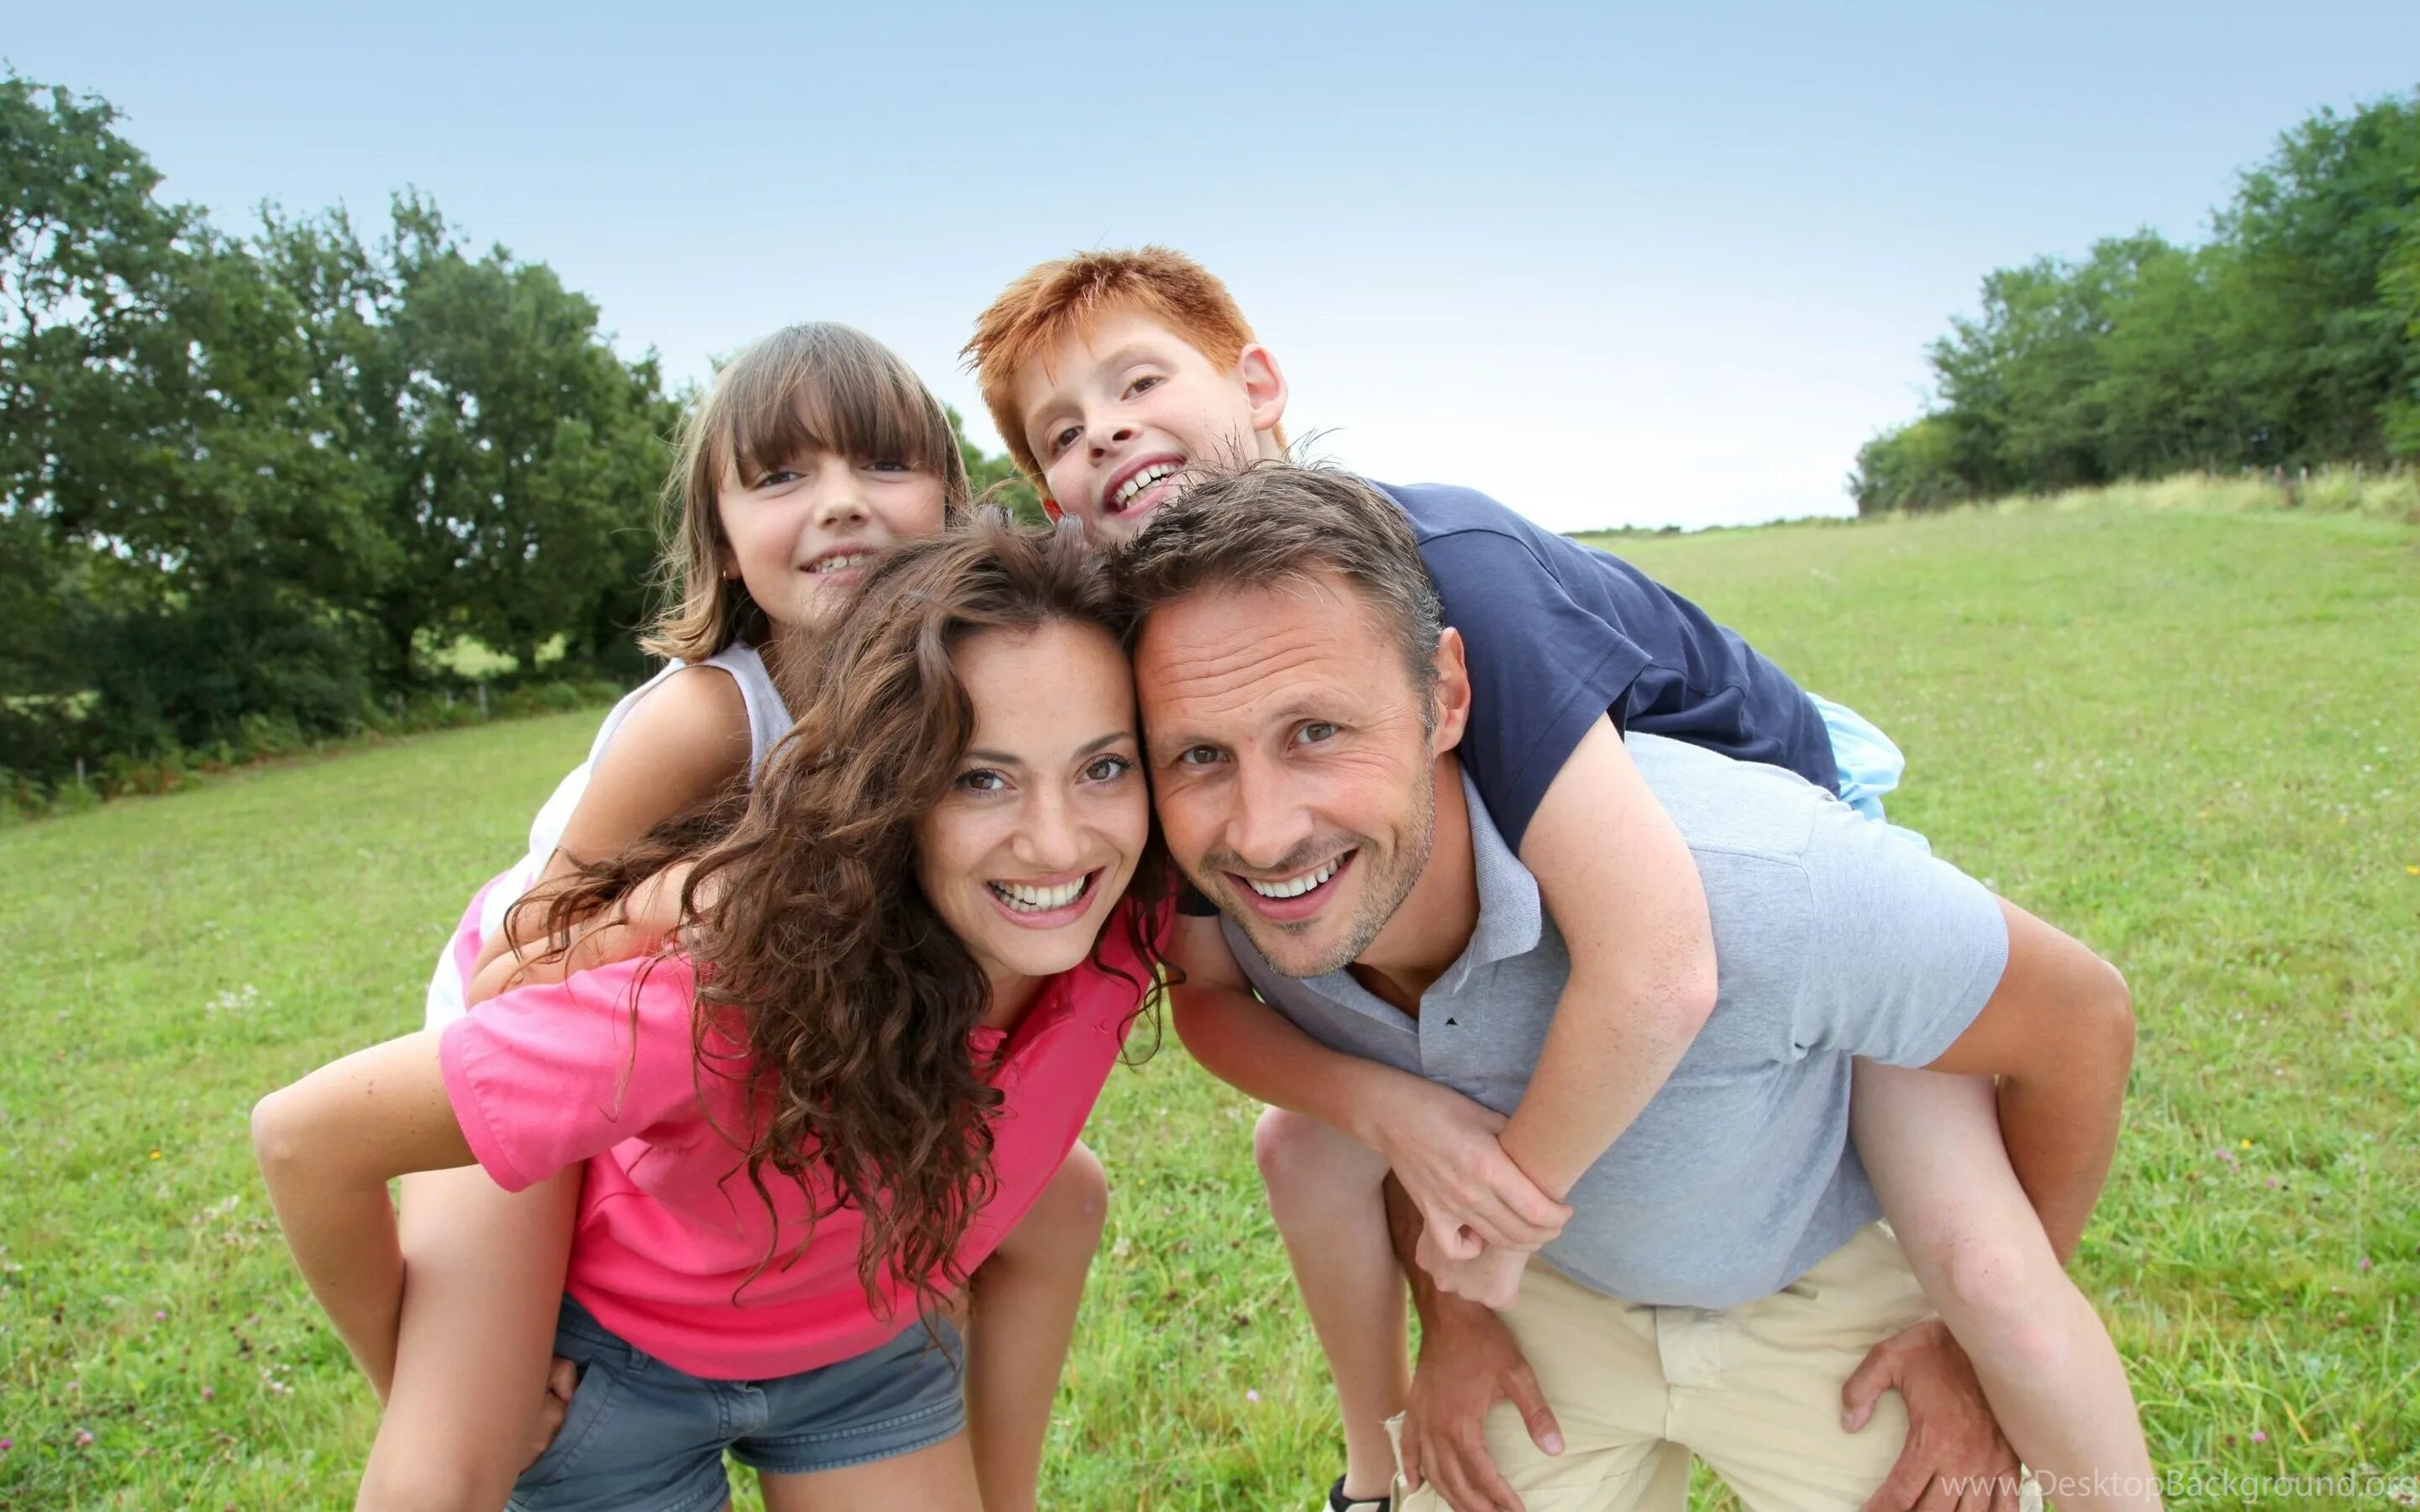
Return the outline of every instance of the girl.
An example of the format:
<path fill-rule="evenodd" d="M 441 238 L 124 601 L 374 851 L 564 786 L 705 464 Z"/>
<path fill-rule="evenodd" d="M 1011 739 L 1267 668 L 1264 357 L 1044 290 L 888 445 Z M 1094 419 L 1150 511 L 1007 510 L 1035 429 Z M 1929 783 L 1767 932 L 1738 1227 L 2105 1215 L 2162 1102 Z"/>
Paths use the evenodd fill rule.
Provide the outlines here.
<path fill-rule="evenodd" d="M 776 675 L 831 617 L 880 550 L 934 532 L 968 501 L 966 467 L 941 404 L 892 352 L 845 325 L 805 324 L 774 332 L 730 362 L 686 425 L 670 487 L 679 512 L 666 565 L 673 604 L 645 643 L 672 663 L 608 714 L 586 763 L 566 777 L 535 821 L 525 858 L 479 892 L 436 966 L 424 1026 L 438 1030 L 464 1012 L 466 982 L 516 944 L 508 920 L 537 920 L 544 910 L 510 911 L 524 895 L 542 897 L 585 861 L 614 855 L 667 818 L 751 781 L 790 720 Z M 476 1169 L 419 1174 L 404 1181 L 402 1241 L 407 1286 L 379 1302 L 382 1321 L 356 1339 L 357 1355 L 386 1406 L 362 1485 L 365 1506 L 495 1507 L 551 1425 L 538 1420 L 548 1377 L 547 1352 L 580 1184 L 576 1169 L 510 1197 Z M 1079 1148 L 1032 1227 L 1001 1250 L 982 1287 L 997 1336 L 1019 1347 L 977 1352 L 970 1388 L 986 1472 L 1002 1507 L 1030 1504 L 1049 1397 L 1036 1383 L 1055 1380 L 1106 1198 L 1097 1162 Z"/>
<path fill-rule="evenodd" d="M 515 1487 L 514 1507 L 707 1509 L 725 1503 L 724 1450 L 758 1468 L 771 1512 L 903 1505 L 978 1511 L 947 1301 L 1037 1198 L 1074 1140 L 1155 978 L 1167 910 L 1124 898 L 1161 900 L 1127 671 L 1108 578 L 1074 532 L 1045 536 L 992 522 L 902 548 L 871 569 L 863 598 L 817 662 L 814 694 L 735 825 L 701 849 L 670 829 L 558 890 L 551 920 L 587 917 L 659 869 L 687 860 L 679 949 L 517 987 L 448 1025 L 350 1056 L 261 1102 L 255 1138 L 277 1211 L 305 1278 L 357 1351 L 401 1263 L 383 1183 L 397 1174 L 477 1164 L 511 1190 L 590 1162 L 554 1348 L 581 1369 L 563 1430 Z"/>

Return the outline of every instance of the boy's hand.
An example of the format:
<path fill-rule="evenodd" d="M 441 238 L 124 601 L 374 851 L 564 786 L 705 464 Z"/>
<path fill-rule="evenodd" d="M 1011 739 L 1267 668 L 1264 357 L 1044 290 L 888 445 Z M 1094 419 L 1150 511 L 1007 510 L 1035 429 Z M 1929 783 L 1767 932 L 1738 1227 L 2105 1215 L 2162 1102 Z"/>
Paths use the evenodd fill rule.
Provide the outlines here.
<path fill-rule="evenodd" d="M 1558 1237 L 1572 1210 L 1549 1196 L 1505 1153 L 1497 1136 L 1508 1120 L 1485 1106 L 1446 1088 L 1421 1082 L 1394 1102 L 1375 1131 L 1375 1145 L 1424 1218 L 1423 1260 L 1475 1261 L 1486 1248 L 1530 1252 Z"/>
<path fill-rule="evenodd" d="M 1439 1290 L 1497 1311 L 1509 1307 L 1515 1300 L 1530 1252 L 1488 1245 L 1473 1259 L 1452 1259 L 1436 1255 L 1424 1233 L 1418 1253 L 1418 1262 L 1430 1273 Z"/>
<path fill-rule="evenodd" d="M 1419 1355 L 1399 1436 L 1401 1468 L 1408 1489 L 1429 1481 L 1455 1512 L 1523 1512 L 1524 1502 L 1501 1477 L 1484 1437 L 1485 1417 L 1497 1401 L 1510 1399 L 1521 1414 L 1531 1439 L 1545 1455 L 1559 1455 L 1564 1447 L 1558 1422 L 1509 1329 L 1495 1316 L 1474 1308 L 1450 1307 L 1424 1326 Z"/>

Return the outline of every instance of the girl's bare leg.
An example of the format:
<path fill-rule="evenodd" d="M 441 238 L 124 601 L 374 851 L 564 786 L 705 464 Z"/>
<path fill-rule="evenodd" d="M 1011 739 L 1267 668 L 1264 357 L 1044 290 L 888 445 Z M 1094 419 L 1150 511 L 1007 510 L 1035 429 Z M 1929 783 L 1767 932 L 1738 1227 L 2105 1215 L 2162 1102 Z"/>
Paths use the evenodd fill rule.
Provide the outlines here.
<path fill-rule="evenodd" d="M 1384 1423 L 1405 1409 L 1410 1383 L 1405 1285 L 1389 1236 L 1383 1194 L 1388 1166 L 1383 1157 L 1316 1118 L 1269 1107 L 1255 1128 L 1255 1152 L 1271 1211 L 1285 1243 L 1293 1273 L 1335 1382 L 1346 1446 L 1345 1494 L 1356 1499 L 1385 1497 L 1393 1482 L 1396 1465 Z"/>
<path fill-rule="evenodd" d="M 990 1512 L 989 1505 L 978 1492 L 975 1468 L 966 1434 L 939 1444 L 904 1456 L 813 1474 L 760 1474 L 759 1481 L 767 1512 L 861 1512 L 870 1508 L 914 1508 L 928 1512 Z"/>
<path fill-rule="evenodd" d="M 1033 1206 L 970 1278 L 970 1309 L 961 1321 L 966 1343 L 967 1454 L 982 1489 L 984 1512 L 1031 1512 L 1037 1504 L 1039 1476 L 1050 1418 L 1090 1265 L 1098 1248 L 1106 1218 L 1107 1180 L 1100 1160 L 1079 1141 Z"/>
<path fill-rule="evenodd" d="M 398 1230 L 406 1268 L 395 1371 L 356 1505 L 363 1512 L 499 1512 L 516 1479 L 542 1446 L 534 1441 L 548 1378 L 582 1177 L 578 1167 L 518 1195 L 506 1195 L 478 1167 L 405 1177 Z"/>
<path fill-rule="evenodd" d="M 2006 1154 L 1992 1080 L 1858 1062 L 1854 1066 L 1852 1122 L 1858 1151 L 1918 1281 L 1972 1362 L 2003 1430 L 2029 1468 L 2046 1479 L 2062 1512 L 2089 1508 L 2156 1508 L 2161 1504 L 2139 1417 L 2121 1362 L 2100 1319 L 2062 1268 Z"/>

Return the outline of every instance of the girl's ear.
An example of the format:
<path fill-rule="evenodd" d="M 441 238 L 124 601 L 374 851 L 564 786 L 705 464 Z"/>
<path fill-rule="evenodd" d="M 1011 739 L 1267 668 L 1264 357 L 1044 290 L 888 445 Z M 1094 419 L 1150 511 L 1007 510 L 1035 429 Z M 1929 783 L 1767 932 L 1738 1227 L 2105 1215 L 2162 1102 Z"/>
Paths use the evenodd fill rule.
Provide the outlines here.
<path fill-rule="evenodd" d="M 1063 511 L 1054 499 L 1045 496 L 1040 501 L 1041 506 L 1048 518 L 1055 523 L 1063 518 Z"/>

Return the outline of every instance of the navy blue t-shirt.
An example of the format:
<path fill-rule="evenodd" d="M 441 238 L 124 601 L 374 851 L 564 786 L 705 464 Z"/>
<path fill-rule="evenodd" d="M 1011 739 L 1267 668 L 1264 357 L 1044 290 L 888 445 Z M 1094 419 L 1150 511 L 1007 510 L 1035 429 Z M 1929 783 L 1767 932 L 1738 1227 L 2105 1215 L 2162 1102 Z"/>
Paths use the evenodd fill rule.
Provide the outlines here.
<path fill-rule="evenodd" d="M 1516 853 L 1539 802 L 1590 725 L 1609 712 L 1620 728 L 1679 739 L 1741 760 L 1781 765 L 1837 795 L 1838 772 L 1827 729 L 1810 699 L 1776 665 L 1690 602 L 1618 558 L 1544 529 L 1483 494 L 1456 486 L 1373 484 L 1404 507 L 1442 600 L 1445 621 L 1463 636 L 1474 702 L 1460 752 L 1501 835 Z"/>

